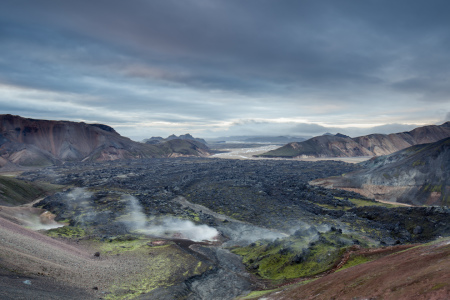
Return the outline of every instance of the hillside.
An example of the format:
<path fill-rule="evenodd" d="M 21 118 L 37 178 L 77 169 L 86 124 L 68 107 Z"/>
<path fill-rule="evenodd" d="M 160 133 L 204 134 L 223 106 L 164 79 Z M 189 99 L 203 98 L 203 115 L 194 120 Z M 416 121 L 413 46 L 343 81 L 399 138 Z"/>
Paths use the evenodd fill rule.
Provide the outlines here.
<path fill-rule="evenodd" d="M 343 157 L 387 155 L 414 145 L 435 142 L 445 138 L 450 137 L 450 121 L 440 125 L 433 125 L 420 127 L 408 132 L 396 133 L 387 135 L 383 134 L 373 134 L 352 138 L 340 134 L 332 135 L 326 135 L 315 137 L 303 142 L 297 143 L 290 143 L 280 148 L 264 153 L 258 156 L 267 157 L 306 158 L 309 157 Z"/>
<path fill-rule="evenodd" d="M 120 159 L 128 159 L 158 157 L 169 157 L 177 154 L 186 155 L 184 149 L 191 149 L 188 155 L 208 155 L 207 148 L 203 147 L 201 152 L 195 152 L 196 143 L 189 141 L 178 142 L 178 147 L 171 147 L 138 143 L 120 135 L 111 127 L 101 124 L 87 124 L 82 122 L 54 121 L 30 119 L 11 115 L 0 115 L 0 167 L 11 167 L 11 165 L 32 166 L 41 166 L 58 164 L 69 161 L 104 161 Z M 183 150 L 183 153 L 177 153 L 176 150 Z"/>
<path fill-rule="evenodd" d="M 315 180 L 314 183 L 318 185 L 355 191 L 369 197 L 377 199 L 420 205 L 450 205 L 450 137 L 434 143 L 413 146 L 389 155 L 374 158 L 361 164 L 365 169 L 361 170 L 338 177 L 334 177 L 321 180 Z"/>
<path fill-rule="evenodd" d="M 12 177 L 0 176 L 0 205 L 11 206 L 19 205 L 27 203 L 39 197 L 44 195 L 48 192 L 56 190 L 60 187 L 59 186 L 35 182 L 28 182 L 16 179 Z"/>
<path fill-rule="evenodd" d="M 344 269 L 332 274 L 313 280 L 303 282 L 275 290 L 271 293 L 257 292 L 241 299 L 263 299 L 267 300 L 296 299 L 401 299 L 405 300 L 414 299 L 450 299 L 450 274 L 448 270 L 450 266 L 450 239 L 444 239 L 429 244 L 411 248 L 407 250 L 397 249 L 390 247 L 383 249 L 373 249 L 362 252 L 355 251 L 354 255 L 350 257 L 349 263 L 344 265 Z"/>

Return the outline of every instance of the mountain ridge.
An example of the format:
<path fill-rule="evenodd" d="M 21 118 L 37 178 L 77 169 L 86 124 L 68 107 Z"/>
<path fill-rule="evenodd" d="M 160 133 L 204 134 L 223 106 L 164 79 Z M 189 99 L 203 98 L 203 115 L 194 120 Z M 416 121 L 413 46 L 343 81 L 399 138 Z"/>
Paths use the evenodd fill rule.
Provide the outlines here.
<path fill-rule="evenodd" d="M 164 139 L 165 138 L 159 137 L 161 136 L 156 137 L 152 137 L 148 139 L 145 139 L 144 138 L 143 143 L 150 144 L 157 144 L 168 141 L 177 139 L 184 140 L 194 141 L 199 142 L 206 145 L 207 143 L 204 139 L 200 138 L 196 138 L 191 135 L 191 134 L 188 133 L 183 135 L 177 136 L 173 134 Z"/>
<path fill-rule="evenodd" d="M 209 155 L 208 147 L 200 147 L 192 142 L 185 140 L 176 149 L 191 149 L 192 151 L 177 153 L 174 148 L 161 145 L 150 145 L 137 142 L 122 136 L 111 127 L 103 124 L 87 124 L 83 122 L 40 120 L 6 114 L 0 116 L 0 167 L 7 166 L 40 166 L 60 164 L 67 161 L 98 161 L 122 159 L 180 156 L 186 155 L 203 156 Z M 201 148 L 201 151 L 194 151 Z"/>
<path fill-rule="evenodd" d="M 416 128 L 407 132 L 388 134 L 372 134 L 353 138 L 347 137 L 341 134 L 317 136 L 303 142 L 296 142 L 287 144 L 277 149 L 258 155 L 262 157 L 308 158 L 313 157 L 317 158 L 324 157 L 341 157 L 372 156 L 387 155 L 414 145 L 435 142 L 445 138 L 450 137 L 450 121 L 439 125 L 430 125 Z"/>

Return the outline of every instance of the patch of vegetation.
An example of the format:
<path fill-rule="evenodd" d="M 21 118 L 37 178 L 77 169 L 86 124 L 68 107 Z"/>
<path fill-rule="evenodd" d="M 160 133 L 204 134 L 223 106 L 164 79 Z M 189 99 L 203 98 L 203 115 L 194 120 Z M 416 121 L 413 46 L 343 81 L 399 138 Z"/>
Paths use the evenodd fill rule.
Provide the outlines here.
<path fill-rule="evenodd" d="M 442 190 L 442 184 L 438 185 L 436 185 L 428 184 L 423 187 L 423 189 L 424 191 L 429 192 L 441 192 Z"/>
<path fill-rule="evenodd" d="M 372 258 L 367 256 L 357 255 L 359 256 L 354 256 L 349 259 L 338 271 L 340 271 L 354 266 L 359 265 L 373 260 L 376 258 Z"/>
<path fill-rule="evenodd" d="M 435 285 L 430 289 L 433 290 L 437 290 L 448 286 L 450 284 L 446 283 L 439 283 Z"/>
<path fill-rule="evenodd" d="M 103 242 L 100 247 L 100 251 L 108 255 L 114 255 L 130 251 L 135 251 L 141 248 L 147 249 L 149 247 L 148 245 L 151 241 L 146 238 L 139 238 L 131 236 L 122 237 L 111 239 L 107 242 Z M 170 244 L 166 244 L 161 246 L 156 247 L 166 247 Z"/>
<path fill-rule="evenodd" d="M 49 236 L 54 237 L 75 238 L 80 238 L 86 236 L 86 234 L 85 230 L 77 226 L 78 227 L 70 226 L 65 226 L 61 227 L 48 230 L 46 233 Z"/>
<path fill-rule="evenodd" d="M 11 177 L 5 176 L 0 176 L 0 205 L 10 205 L 12 206 L 19 205 L 31 202 L 41 196 L 45 194 L 46 192 L 55 191 L 62 188 L 62 186 L 45 183 L 41 183 L 31 182 L 25 181 Z"/>
<path fill-rule="evenodd" d="M 390 204 L 376 201 L 372 200 L 368 200 L 352 198 L 353 199 L 349 199 L 356 207 L 373 206 L 381 206 L 390 208 L 391 207 L 397 207 L 401 205 Z"/>
<path fill-rule="evenodd" d="M 414 167 L 421 166 L 425 165 L 425 162 L 420 160 L 417 160 L 413 162 L 412 166 Z"/>
<path fill-rule="evenodd" d="M 254 291 L 243 297 L 237 299 L 242 300 L 247 300 L 258 299 L 258 298 L 267 294 L 270 293 L 277 291 L 279 289 L 274 289 L 270 290 L 266 290 L 258 291 Z"/>
<path fill-rule="evenodd" d="M 210 265 L 200 261 L 177 247 L 170 245 L 155 247 L 150 247 L 146 245 L 147 240 L 136 240 L 123 244 L 122 242 L 118 243 L 113 243 L 115 248 L 120 245 L 131 248 L 125 252 L 121 252 L 120 255 L 141 256 L 145 262 L 129 276 L 119 278 L 111 284 L 110 293 L 104 296 L 104 299 L 133 299 L 160 287 L 173 285 L 187 279 L 201 274 L 211 269 Z"/>
<path fill-rule="evenodd" d="M 334 206 L 329 204 L 315 203 L 315 205 L 322 207 L 326 209 L 335 210 L 347 210 L 351 208 L 352 207 L 343 206 L 345 207 L 339 206 Z"/>
<path fill-rule="evenodd" d="M 312 236 L 310 231 L 308 237 L 305 237 L 305 232 L 298 232 L 290 237 L 273 241 L 263 240 L 245 247 L 232 249 L 232 252 L 242 256 L 243 262 L 247 267 L 249 271 L 265 279 L 269 279 L 275 282 L 282 282 L 289 279 L 312 276 L 321 273 L 330 269 L 336 264 L 347 247 L 355 242 L 354 236 L 342 234 L 340 230 L 333 229 L 325 233 L 317 233 Z M 357 243 L 366 244 L 362 241 L 357 241 Z"/>
<path fill-rule="evenodd" d="M 315 204 L 328 209 L 342 210 L 348 210 L 354 207 L 375 206 L 381 206 L 386 207 L 388 208 L 402 206 L 400 205 L 387 203 L 379 202 L 375 200 L 367 199 L 353 198 L 345 199 L 345 200 L 350 201 L 353 206 L 347 205 L 349 206 L 335 206 L 323 204 Z M 335 197 L 335 198 L 340 200 L 344 200 L 344 198 L 342 197 Z"/>

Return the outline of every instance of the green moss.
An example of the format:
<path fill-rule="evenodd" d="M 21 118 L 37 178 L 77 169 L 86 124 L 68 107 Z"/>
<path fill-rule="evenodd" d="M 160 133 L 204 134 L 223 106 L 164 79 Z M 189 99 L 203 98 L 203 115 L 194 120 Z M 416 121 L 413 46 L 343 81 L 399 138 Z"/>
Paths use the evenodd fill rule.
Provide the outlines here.
<path fill-rule="evenodd" d="M 143 294 L 148 293 L 157 288 L 168 286 L 184 281 L 191 277 L 199 275 L 211 269 L 211 266 L 196 259 L 191 255 L 172 245 L 167 245 L 163 247 L 150 247 L 146 246 L 148 240 L 142 239 L 128 242 L 125 247 L 130 247 L 128 251 L 121 254 L 122 255 L 140 256 L 145 258 L 146 262 L 140 266 L 140 268 L 130 276 L 126 276 L 118 279 L 110 285 L 110 294 L 105 295 L 104 299 L 133 299 Z M 124 243 L 116 243 L 115 247 Z"/>
<path fill-rule="evenodd" d="M 31 202 L 36 199 L 48 192 L 56 191 L 62 188 L 62 186 L 45 183 L 28 182 L 11 177 L 7 176 L 0 176 L 0 204 L 13 205 L 13 206 L 27 203 Z"/>
<path fill-rule="evenodd" d="M 48 236 L 55 237 L 76 238 L 84 237 L 86 234 L 85 230 L 79 227 L 69 226 L 64 226 L 57 228 L 48 230 L 46 233 Z"/>
<path fill-rule="evenodd" d="M 420 160 L 417 160 L 413 162 L 412 166 L 415 167 L 425 165 L 425 162 L 424 162 Z"/>
<path fill-rule="evenodd" d="M 434 185 L 433 187 L 432 185 L 431 192 L 441 192 L 442 190 L 442 185 Z"/>
<path fill-rule="evenodd" d="M 346 207 L 348 210 L 348 207 L 336 206 L 336 207 L 332 205 L 327 204 L 315 203 L 315 205 L 328 209 L 333 210 L 340 210 L 344 209 L 345 211 Z"/>
<path fill-rule="evenodd" d="M 365 256 L 355 256 L 351 258 L 337 271 L 345 270 L 344 269 L 348 268 L 361 264 L 374 260 L 374 258 L 372 258 Z"/>
<path fill-rule="evenodd" d="M 231 251 L 243 257 L 243 261 L 250 271 L 265 279 L 270 279 L 276 282 L 282 282 L 287 279 L 312 276 L 325 271 L 333 267 L 340 258 L 345 249 L 345 241 L 350 241 L 352 237 L 334 232 L 319 234 L 319 238 L 316 242 L 309 243 L 301 237 L 292 236 L 284 239 L 278 239 L 272 242 L 268 241 L 261 241 L 246 247 L 236 248 Z"/>
<path fill-rule="evenodd" d="M 189 219 L 195 222 L 199 222 L 201 221 L 199 216 L 198 213 L 197 213 L 193 211 L 189 211 L 187 212 L 188 214 L 188 219 Z"/>
<path fill-rule="evenodd" d="M 356 205 L 356 207 L 369 206 L 382 206 L 390 208 L 392 207 L 396 207 L 400 206 L 400 205 L 384 203 L 375 201 L 372 201 L 360 199 L 353 198 L 348 200 L 352 202 L 352 203 Z"/>
<path fill-rule="evenodd" d="M 450 284 L 446 283 L 437 283 L 439 284 L 435 284 L 431 289 L 432 290 L 437 290 L 448 286 Z"/>
<path fill-rule="evenodd" d="M 442 184 L 438 185 L 427 184 L 422 187 L 423 191 L 428 192 L 442 192 L 442 188 L 443 186 Z"/>
<path fill-rule="evenodd" d="M 147 243 L 150 241 L 147 239 L 133 239 L 131 240 L 114 240 L 110 242 L 108 242 L 102 243 L 100 249 L 102 253 L 109 254 L 113 255 L 129 251 L 134 251 L 140 248 L 144 247 L 148 248 Z"/>
<path fill-rule="evenodd" d="M 241 298 L 237 298 L 240 300 L 245 300 L 258 299 L 258 298 L 267 294 L 270 293 L 277 291 L 279 289 L 272 289 L 272 290 L 254 291 L 245 296 Z"/>
<path fill-rule="evenodd" d="M 347 199 L 351 202 L 357 207 L 366 206 L 382 206 L 390 208 L 391 207 L 397 207 L 401 205 L 384 203 L 373 200 L 367 200 L 355 198 L 349 198 L 351 199 Z M 346 207 L 343 207 L 345 211 L 346 210 L 353 208 L 351 207 Z M 345 198 L 341 197 L 336 197 L 334 198 L 342 200 Z M 327 205 L 323 205 L 317 204 L 318 205 L 324 207 Z M 333 208 L 335 209 L 340 209 L 338 208 Z M 328 206 L 332 207 L 329 205 L 328 205 Z M 332 208 L 328 208 L 331 209 L 333 209 Z"/>

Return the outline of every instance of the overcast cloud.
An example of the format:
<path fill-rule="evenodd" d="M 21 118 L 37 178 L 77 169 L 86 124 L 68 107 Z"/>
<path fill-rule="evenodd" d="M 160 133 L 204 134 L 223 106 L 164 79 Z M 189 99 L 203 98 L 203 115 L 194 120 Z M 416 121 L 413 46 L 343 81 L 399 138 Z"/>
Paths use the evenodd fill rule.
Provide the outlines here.
<path fill-rule="evenodd" d="M 57 1 L 53 0 L 2 0 L 0 13 L 0 112 L 35 118 L 105 123 L 113 127 L 121 134 L 138 140 L 152 136 L 189 133 L 201 137 L 232 135 L 316 135 L 328 132 L 356 135 L 374 132 L 387 133 L 408 130 L 418 125 L 433 124 L 448 120 L 450 113 L 450 23 L 450 2 L 427 0 L 366 1 L 352 0 L 307 1 L 229 0 L 138 0 L 134 1 L 100 0 Z"/>

